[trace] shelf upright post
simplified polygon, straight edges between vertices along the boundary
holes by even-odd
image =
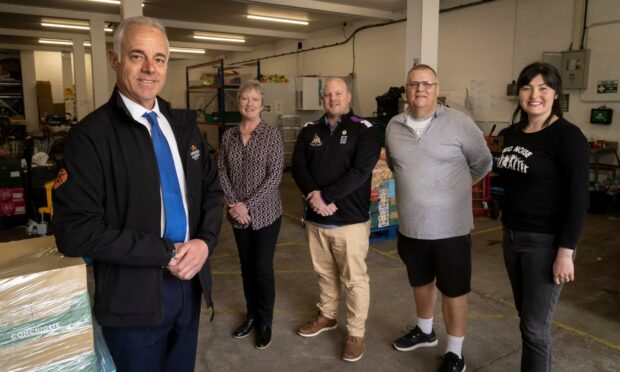
[[[220,59],[220,63],[218,71],[218,76],[219,84],[217,92],[218,96],[218,109],[221,119],[222,126],[220,127],[218,132],[219,134],[219,140],[221,140],[226,127],[225,93],[225,81],[224,74],[225,76],[224,63],[224,59]]]

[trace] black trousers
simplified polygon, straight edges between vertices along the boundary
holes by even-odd
[[[161,324],[154,326],[112,327],[102,327],[103,334],[118,372],[140,372],[144,371],[163,372],[193,372],[195,368],[201,298],[200,285],[197,278],[190,280],[180,280],[164,272],[162,293],[163,307],[163,318]]]
[[[247,317],[255,319],[259,325],[270,327],[272,323],[275,298],[275,282],[273,264],[274,252],[280,229],[281,217],[280,217],[270,225],[257,230],[248,229],[233,229],[240,260],[244,291],[247,307]]]

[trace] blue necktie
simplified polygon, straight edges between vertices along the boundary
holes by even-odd
[[[180,188],[170,147],[158,124],[157,115],[155,112],[147,112],[143,115],[151,125],[152,144],[156,155],[159,170],[162,193],[165,216],[165,226],[164,237],[169,239],[174,242],[184,242],[186,234],[186,217]]]

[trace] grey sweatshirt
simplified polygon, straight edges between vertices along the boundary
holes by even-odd
[[[395,177],[400,233],[410,238],[431,240],[448,238],[469,234],[473,227],[472,204],[472,179],[482,179],[492,168],[492,158],[481,131],[470,118],[460,112],[439,104],[434,116],[419,138],[410,127],[404,125],[406,113],[394,116],[388,124],[386,134],[386,147],[388,158],[388,164],[394,173]]]

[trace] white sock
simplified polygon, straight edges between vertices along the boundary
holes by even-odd
[[[455,336],[452,336],[448,334],[447,337],[447,344],[446,353],[451,352],[455,354],[460,358],[462,358],[462,345],[464,340],[464,336],[459,337]]]
[[[419,317],[417,319],[417,325],[421,330],[422,332],[426,334],[430,334],[432,332],[433,322],[433,317],[426,319]]]

